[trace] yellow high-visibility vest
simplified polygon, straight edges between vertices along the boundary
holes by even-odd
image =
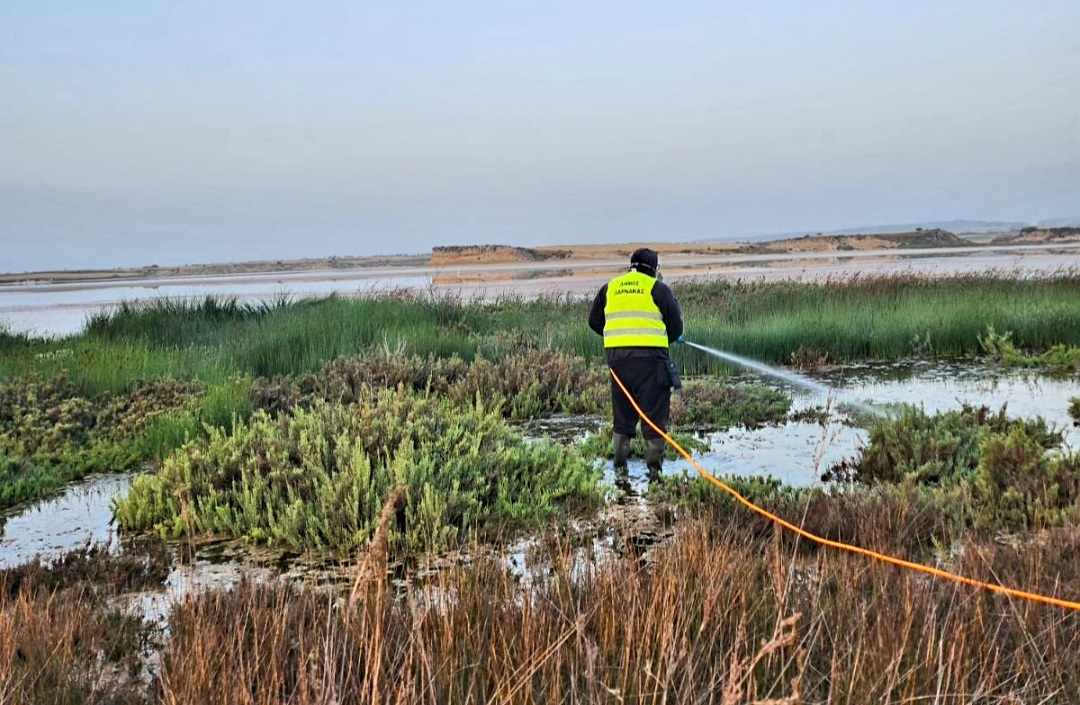
[[[606,294],[604,340],[604,348],[627,347],[657,347],[667,348],[669,344],[666,327],[660,309],[652,299],[652,290],[656,283],[654,278],[639,272],[632,270],[609,281]]]

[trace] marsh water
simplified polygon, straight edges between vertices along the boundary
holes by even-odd
[[[738,428],[707,435],[709,450],[696,456],[706,468],[718,475],[771,475],[791,485],[808,485],[818,482],[823,469],[856,453],[866,438],[866,431],[849,423],[842,409],[843,401],[874,404],[907,403],[922,404],[929,412],[954,408],[964,403],[999,407],[1005,404],[1011,417],[1041,416],[1064,431],[1068,447],[1080,447],[1080,429],[1074,428],[1067,413],[1069,398],[1080,394],[1080,380],[1073,378],[1049,378],[966,364],[911,362],[902,364],[849,366],[811,375],[818,382],[835,390],[831,395],[784,387],[793,399],[793,411],[829,406],[832,410],[828,422],[796,421],[750,429]],[[89,543],[105,543],[122,550],[112,523],[111,501],[128,489],[130,475],[97,475],[71,485],[56,496],[28,506],[14,508],[3,515],[0,532],[0,568],[13,566],[39,555],[46,560]],[[165,592],[136,596],[142,608],[152,614],[163,613],[169,601],[195,589],[229,586],[245,575],[260,577],[279,575],[329,586],[344,580],[337,566],[282,550],[256,550],[232,540],[188,546],[188,557],[172,572]],[[600,426],[599,418],[557,417],[525,426],[526,435],[569,442]],[[509,562],[524,570],[526,550],[520,546],[509,551]],[[665,473],[694,473],[688,462],[667,461]],[[631,462],[632,481],[638,489],[644,489],[644,467]],[[614,481],[608,464],[607,482]]]
[[[623,261],[584,260],[431,267],[404,266],[221,275],[155,277],[49,283],[32,281],[0,285],[0,324],[14,331],[47,336],[71,335],[81,330],[88,316],[106,311],[123,301],[146,301],[158,299],[189,300],[208,296],[231,297],[250,303],[279,297],[304,298],[337,294],[348,296],[395,289],[434,289],[482,297],[554,293],[587,294],[625,267]],[[665,272],[672,281],[701,277],[752,280],[819,280],[876,274],[916,273],[940,275],[997,270],[1032,276],[1080,267],[1080,242],[1055,245],[951,248],[818,253],[732,254],[701,256],[673,256],[665,260]]]

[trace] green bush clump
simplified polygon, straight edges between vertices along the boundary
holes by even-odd
[[[735,509],[738,503],[732,496],[696,475],[684,473],[676,475],[667,475],[650,484],[648,492],[649,499],[678,505],[690,509],[713,508],[727,510]],[[758,504],[771,503],[781,496],[797,498],[805,495],[810,490],[790,486],[771,476],[724,476],[721,480],[753,503]]]
[[[752,428],[771,423],[779,423],[785,420],[791,406],[791,398],[782,392],[762,384],[726,384],[713,380],[698,380],[686,383],[681,392],[673,396],[671,407],[672,423],[682,428],[690,428],[701,431],[713,431],[724,430],[733,426]]]
[[[36,466],[25,458],[12,456],[0,448],[0,510],[22,502],[40,497],[56,491],[68,480],[69,476],[56,468]],[[4,519],[0,515],[0,528],[4,523]]]
[[[1080,426],[1080,397],[1074,397],[1070,399],[1068,412],[1073,421],[1073,425]]]
[[[14,382],[0,385],[0,447],[14,455],[40,460],[66,456],[104,441],[113,441],[134,436],[150,425],[156,417],[190,405],[198,394],[197,386],[166,380],[144,385],[125,395],[105,395],[92,399],[86,397],[63,377],[46,381],[31,377]]]
[[[979,343],[985,355],[990,359],[1000,364],[1011,367],[1037,368],[1060,374],[1074,374],[1080,371],[1080,346],[1068,345],[1062,343],[1054,344],[1039,354],[1027,353],[1017,348],[1013,341],[1013,332],[997,333],[993,327],[989,325],[985,334],[979,337]]]
[[[504,414],[512,420],[525,420],[552,413],[596,414],[605,408],[608,395],[608,378],[604,369],[581,357],[550,350],[527,350],[507,355],[497,360],[478,358],[470,362],[456,356],[440,358],[431,355],[424,357],[383,349],[364,355],[337,359],[327,363],[318,373],[295,378],[258,379],[253,390],[254,405],[274,412],[288,410],[298,405],[308,407],[316,400],[349,403],[357,402],[374,389],[404,387],[415,391],[439,394],[457,403],[470,403],[479,397],[490,401],[501,400]]]
[[[978,407],[964,405],[961,409],[928,415],[922,408],[903,406],[898,416],[877,423],[870,428],[868,442],[857,459],[844,461],[828,470],[822,478],[827,481],[856,481],[865,483],[886,482],[892,483],[941,484],[972,477],[979,465],[984,441],[990,435],[1008,433],[1015,429],[1023,429],[1027,436],[1045,450],[1059,447],[1064,437],[1061,433],[1049,427],[1042,418],[1028,420],[1008,418],[1005,407],[994,413],[986,406]]]
[[[194,403],[151,418],[130,442],[139,458],[143,460],[159,460],[189,440],[206,434],[208,428],[230,429],[235,420],[246,420],[253,411],[252,394],[252,380],[241,377],[210,386]]]
[[[852,481],[879,486],[923,487],[937,497],[947,497],[946,510],[964,525],[980,530],[1015,530],[1076,524],[1080,517],[1080,453],[1057,451],[1063,440],[1061,432],[1048,427],[1044,419],[1008,419],[1004,409],[991,413],[988,408],[966,406],[958,410],[931,415],[908,406],[897,418],[881,422],[871,429],[869,442],[858,458],[832,467],[823,479]]]
[[[129,494],[114,507],[121,528],[131,531],[152,529],[166,536],[220,534],[311,549],[352,550],[370,540],[383,505],[395,487],[405,486],[405,502],[390,536],[390,545],[400,552],[439,550],[474,536],[486,538],[542,522],[562,512],[593,508],[603,499],[599,469],[577,452],[548,442],[530,443],[508,425],[499,406],[479,401],[465,407],[448,399],[400,388],[365,392],[354,405],[315,401],[308,410],[299,406],[275,419],[263,410],[236,424],[230,433],[210,427],[207,438],[193,440],[166,459],[158,473],[136,477]]]
[[[1028,428],[1019,425],[1006,433],[992,434],[984,441],[978,468],[972,483],[976,527],[991,529],[1005,528],[1014,530],[1038,528],[1073,523],[1080,518],[1080,453],[1048,454],[1041,438],[1032,436]]]
[[[203,434],[207,425],[229,428],[234,417],[245,418],[251,411],[250,380],[239,378],[201,390],[198,385],[167,380],[143,384],[124,394],[101,394],[94,398],[83,397],[80,389],[61,376],[48,381],[32,377],[0,385],[0,508],[47,495],[69,482],[93,472],[122,471],[163,456],[190,439]]]
[[[0,508],[43,496],[56,490],[67,482],[93,472],[130,469],[147,457],[140,439],[163,418],[193,404],[197,394],[196,386],[166,380],[143,385],[124,395],[102,395],[93,399],[82,396],[79,389],[62,376],[48,381],[32,377],[0,385]]]

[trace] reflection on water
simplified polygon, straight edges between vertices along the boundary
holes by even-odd
[[[29,561],[37,555],[51,558],[89,543],[114,544],[115,533],[111,524],[112,516],[110,505],[112,499],[126,490],[130,483],[130,475],[96,475],[72,485],[56,496],[28,508],[9,510],[0,533],[0,568],[11,567]]]
[[[949,364],[923,362],[848,367],[820,376],[829,384],[840,384],[853,400],[880,404],[903,403],[921,404],[930,413],[958,407],[964,403],[998,408],[1006,404],[1011,417],[1041,417],[1065,430],[1067,442],[1074,447],[1080,447],[1080,430],[1073,427],[1067,412],[1069,399],[1080,394],[1080,379],[1067,377],[1050,378],[1020,371],[1005,371],[992,367],[959,363]]]

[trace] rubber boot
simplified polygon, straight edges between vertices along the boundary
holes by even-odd
[[[665,447],[665,441],[661,438],[649,438],[646,442],[646,465],[648,469],[648,478],[650,482],[658,480],[661,476]]]
[[[628,469],[628,459],[630,452],[631,438],[627,435],[615,433],[613,436],[614,454],[614,462],[615,480],[616,486],[625,491],[630,487]]]

